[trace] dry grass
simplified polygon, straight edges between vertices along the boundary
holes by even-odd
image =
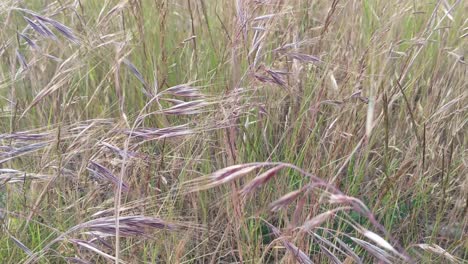
[[[468,185],[466,165],[467,97],[467,70],[465,56],[467,50],[468,6],[461,0],[410,1],[296,0],[285,1],[145,0],[29,1],[5,0],[0,2],[0,107],[0,225],[0,263],[442,263],[462,263],[468,261],[467,225]]]

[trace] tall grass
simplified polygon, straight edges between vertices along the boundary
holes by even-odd
[[[1,109],[0,154],[0,263],[431,263],[462,263],[468,259],[467,227],[468,185],[466,165],[467,93],[466,41],[468,25],[466,2],[458,0],[408,1],[221,0],[87,0],[33,1],[3,0],[0,4],[0,105]]]

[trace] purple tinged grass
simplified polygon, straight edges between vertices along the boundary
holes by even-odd
[[[71,42],[78,45],[80,42],[71,29],[68,27],[55,20],[49,19],[47,19],[46,22],[48,22],[50,24],[65,37]],[[35,16],[38,18],[42,20],[39,16]]]
[[[16,55],[18,59],[19,63],[20,61],[21,66],[23,69],[24,70],[28,69],[28,64],[24,56],[17,50],[16,51]]]
[[[119,216],[119,234],[123,237],[142,237],[151,238],[152,232],[156,230],[161,230],[174,231],[182,227],[177,224],[171,223],[159,218],[137,215],[135,216]],[[107,236],[113,236],[116,234],[115,217],[111,216],[107,217],[104,217],[92,220],[82,225],[83,229],[88,230],[92,233],[97,232],[96,234],[99,234]]]
[[[196,101],[192,101],[180,103],[173,106],[169,108],[165,109],[162,110],[162,113],[170,115],[188,115],[199,114],[203,112],[203,108],[209,104],[203,100],[194,100]]]
[[[56,36],[48,27],[42,20],[36,20],[38,25],[39,25],[45,34],[45,36],[54,40],[57,40],[57,38]]]
[[[143,84],[144,88],[144,93],[150,98],[154,96],[154,94],[153,96],[149,90],[149,86],[148,84],[141,73],[132,62],[125,58],[124,60],[123,58],[123,63],[127,66],[136,78]]]
[[[203,97],[198,88],[196,87],[191,86],[191,82],[186,84],[182,84],[170,87],[162,92],[165,93],[170,94],[176,96],[191,98],[199,98]]]
[[[35,31],[44,37],[49,37],[48,33],[44,30],[40,24],[35,24],[37,23],[33,21],[27,17],[24,17],[24,18],[34,31]]]
[[[35,42],[25,35],[20,33],[18,33],[21,38],[23,38],[29,46],[35,50],[39,50],[39,48]]]
[[[96,162],[91,160],[90,162],[90,166],[88,166],[88,170],[94,173],[95,176],[100,179],[108,181],[112,183],[117,187],[120,184],[122,184],[122,190],[126,192],[130,190],[128,185],[124,182],[120,182],[119,178],[118,178],[107,168],[100,164]]]
[[[106,1],[94,13],[95,1],[47,1],[38,13],[17,7],[17,1],[6,0],[0,4],[4,19],[0,53],[7,62],[0,72],[3,77],[3,133],[0,137],[0,193],[6,187],[6,208],[10,211],[1,217],[15,233],[13,238],[0,239],[0,248],[10,241],[13,246],[0,253],[7,263],[26,263],[46,261],[96,261],[129,262],[155,254],[161,262],[257,262],[259,256],[266,262],[327,262],[334,263],[447,261],[461,264],[465,253],[459,243],[463,238],[467,205],[461,197],[467,192],[463,158],[465,118],[464,90],[465,78],[462,38],[466,37],[461,0],[436,2],[428,5],[407,1],[391,6],[373,0],[371,6],[353,1],[224,1],[221,9],[206,0],[168,1]],[[185,218],[192,223],[186,232],[149,240],[161,228],[130,224],[128,214],[167,215],[167,219]],[[282,244],[277,247],[264,246],[258,227],[249,221],[252,214],[267,218]],[[428,203],[411,205],[406,219],[393,212],[409,199],[420,198]],[[277,160],[283,158],[301,163],[304,170],[282,163],[243,163],[255,159]],[[407,39],[406,17],[416,15],[423,25],[410,32],[414,39]],[[85,176],[87,170],[112,187],[118,185],[117,192],[96,185]],[[303,176],[301,189],[290,189],[290,169]],[[119,75],[121,62],[137,80],[128,82]],[[152,65],[153,69],[138,69],[123,59],[132,57],[142,65]],[[209,232],[194,235],[197,224],[208,225]],[[358,212],[365,228],[356,223],[350,213]],[[146,73],[152,70],[154,87],[148,87]],[[372,211],[356,197],[365,197],[373,206]],[[373,114],[366,125],[366,103]],[[411,245],[411,237],[421,237],[421,244]],[[42,235],[30,242],[30,230]],[[106,121],[96,121],[92,118],[113,116]],[[201,87],[207,87],[209,100],[201,92]],[[264,115],[254,115],[259,104]],[[409,248],[416,261],[405,255]],[[66,45],[59,40],[84,46]],[[130,183],[131,191],[121,194]],[[269,212],[269,205],[280,213]],[[15,23],[23,15],[25,22]],[[79,35],[70,25],[79,27]],[[93,231],[81,224],[93,225]]]

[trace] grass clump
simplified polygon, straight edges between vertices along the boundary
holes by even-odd
[[[468,185],[466,166],[467,85],[466,70],[467,5],[462,1],[321,1],[301,0],[283,1],[147,0],[115,1],[26,1],[8,0],[0,2],[0,56],[3,62],[0,66],[0,225],[0,259],[2,263],[331,263],[393,263],[434,262],[461,263],[468,259],[467,229]]]

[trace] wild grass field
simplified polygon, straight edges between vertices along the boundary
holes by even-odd
[[[0,5],[0,263],[424,263],[466,263],[468,259],[467,96],[468,4],[461,0],[67,0],[1,0]]]

